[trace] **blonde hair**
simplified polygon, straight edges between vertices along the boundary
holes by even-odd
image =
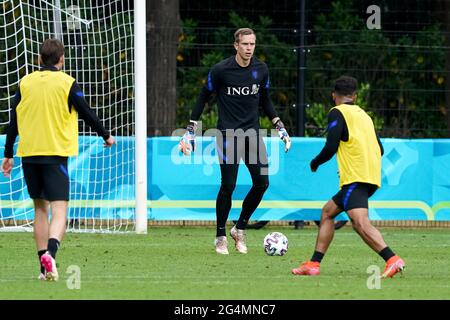
[[[234,34],[235,42],[238,43],[239,43],[241,34],[242,35],[252,35],[252,34],[256,36],[255,32],[252,29],[248,28],[239,28]]]

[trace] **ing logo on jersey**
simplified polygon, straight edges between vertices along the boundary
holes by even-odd
[[[254,84],[250,87],[251,86],[241,87],[227,87],[226,90],[226,94],[234,96],[235,95],[254,95],[258,94],[260,86],[259,84]]]

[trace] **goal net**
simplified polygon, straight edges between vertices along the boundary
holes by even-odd
[[[59,38],[65,45],[65,60],[64,71],[74,77],[80,85],[90,106],[99,117],[104,125],[116,138],[117,144],[111,148],[104,148],[102,139],[80,120],[79,125],[79,155],[69,159],[70,195],[67,230],[79,232],[110,232],[135,231],[136,211],[136,121],[135,106],[135,77],[134,0],[117,0],[99,1],[77,0],[16,0],[0,1],[0,155],[3,159],[6,129],[10,115],[12,98],[23,76],[39,69],[38,56],[41,43],[48,38]],[[32,230],[34,215],[33,204],[29,197],[23,176],[20,158],[15,158],[15,165],[10,178],[0,177],[0,231]]]

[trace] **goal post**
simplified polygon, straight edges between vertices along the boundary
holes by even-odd
[[[144,235],[147,231],[147,184],[146,79],[146,35],[145,0],[115,0],[94,2],[86,0],[0,0],[0,156],[3,157],[6,127],[9,122],[12,100],[21,78],[25,75],[39,69],[38,58],[40,45],[46,38],[58,38],[65,44],[65,60],[64,71],[75,78],[83,90],[87,101],[104,125],[116,137],[117,144],[111,148],[103,148],[103,142],[83,121],[79,120],[79,155],[69,159],[70,195],[68,218],[68,231],[79,232],[135,232]],[[23,177],[20,158],[15,158],[15,165],[10,180],[0,175],[0,231],[32,230],[34,212]]]
[[[146,1],[134,0],[135,20],[135,67],[135,90],[136,134],[136,226],[136,234],[147,234],[147,106],[146,55]]]

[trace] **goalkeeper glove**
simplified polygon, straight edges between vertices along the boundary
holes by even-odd
[[[285,152],[287,153],[289,150],[291,146],[291,141],[288,133],[285,128],[283,123],[282,122],[279,117],[277,117],[272,120],[272,122],[276,129],[281,140],[283,140],[283,141],[285,145]]]
[[[195,132],[197,128],[197,122],[192,120],[191,119],[189,123],[187,126],[186,131],[181,140],[179,144],[179,149],[184,155],[188,156],[193,152],[195,151]]]

